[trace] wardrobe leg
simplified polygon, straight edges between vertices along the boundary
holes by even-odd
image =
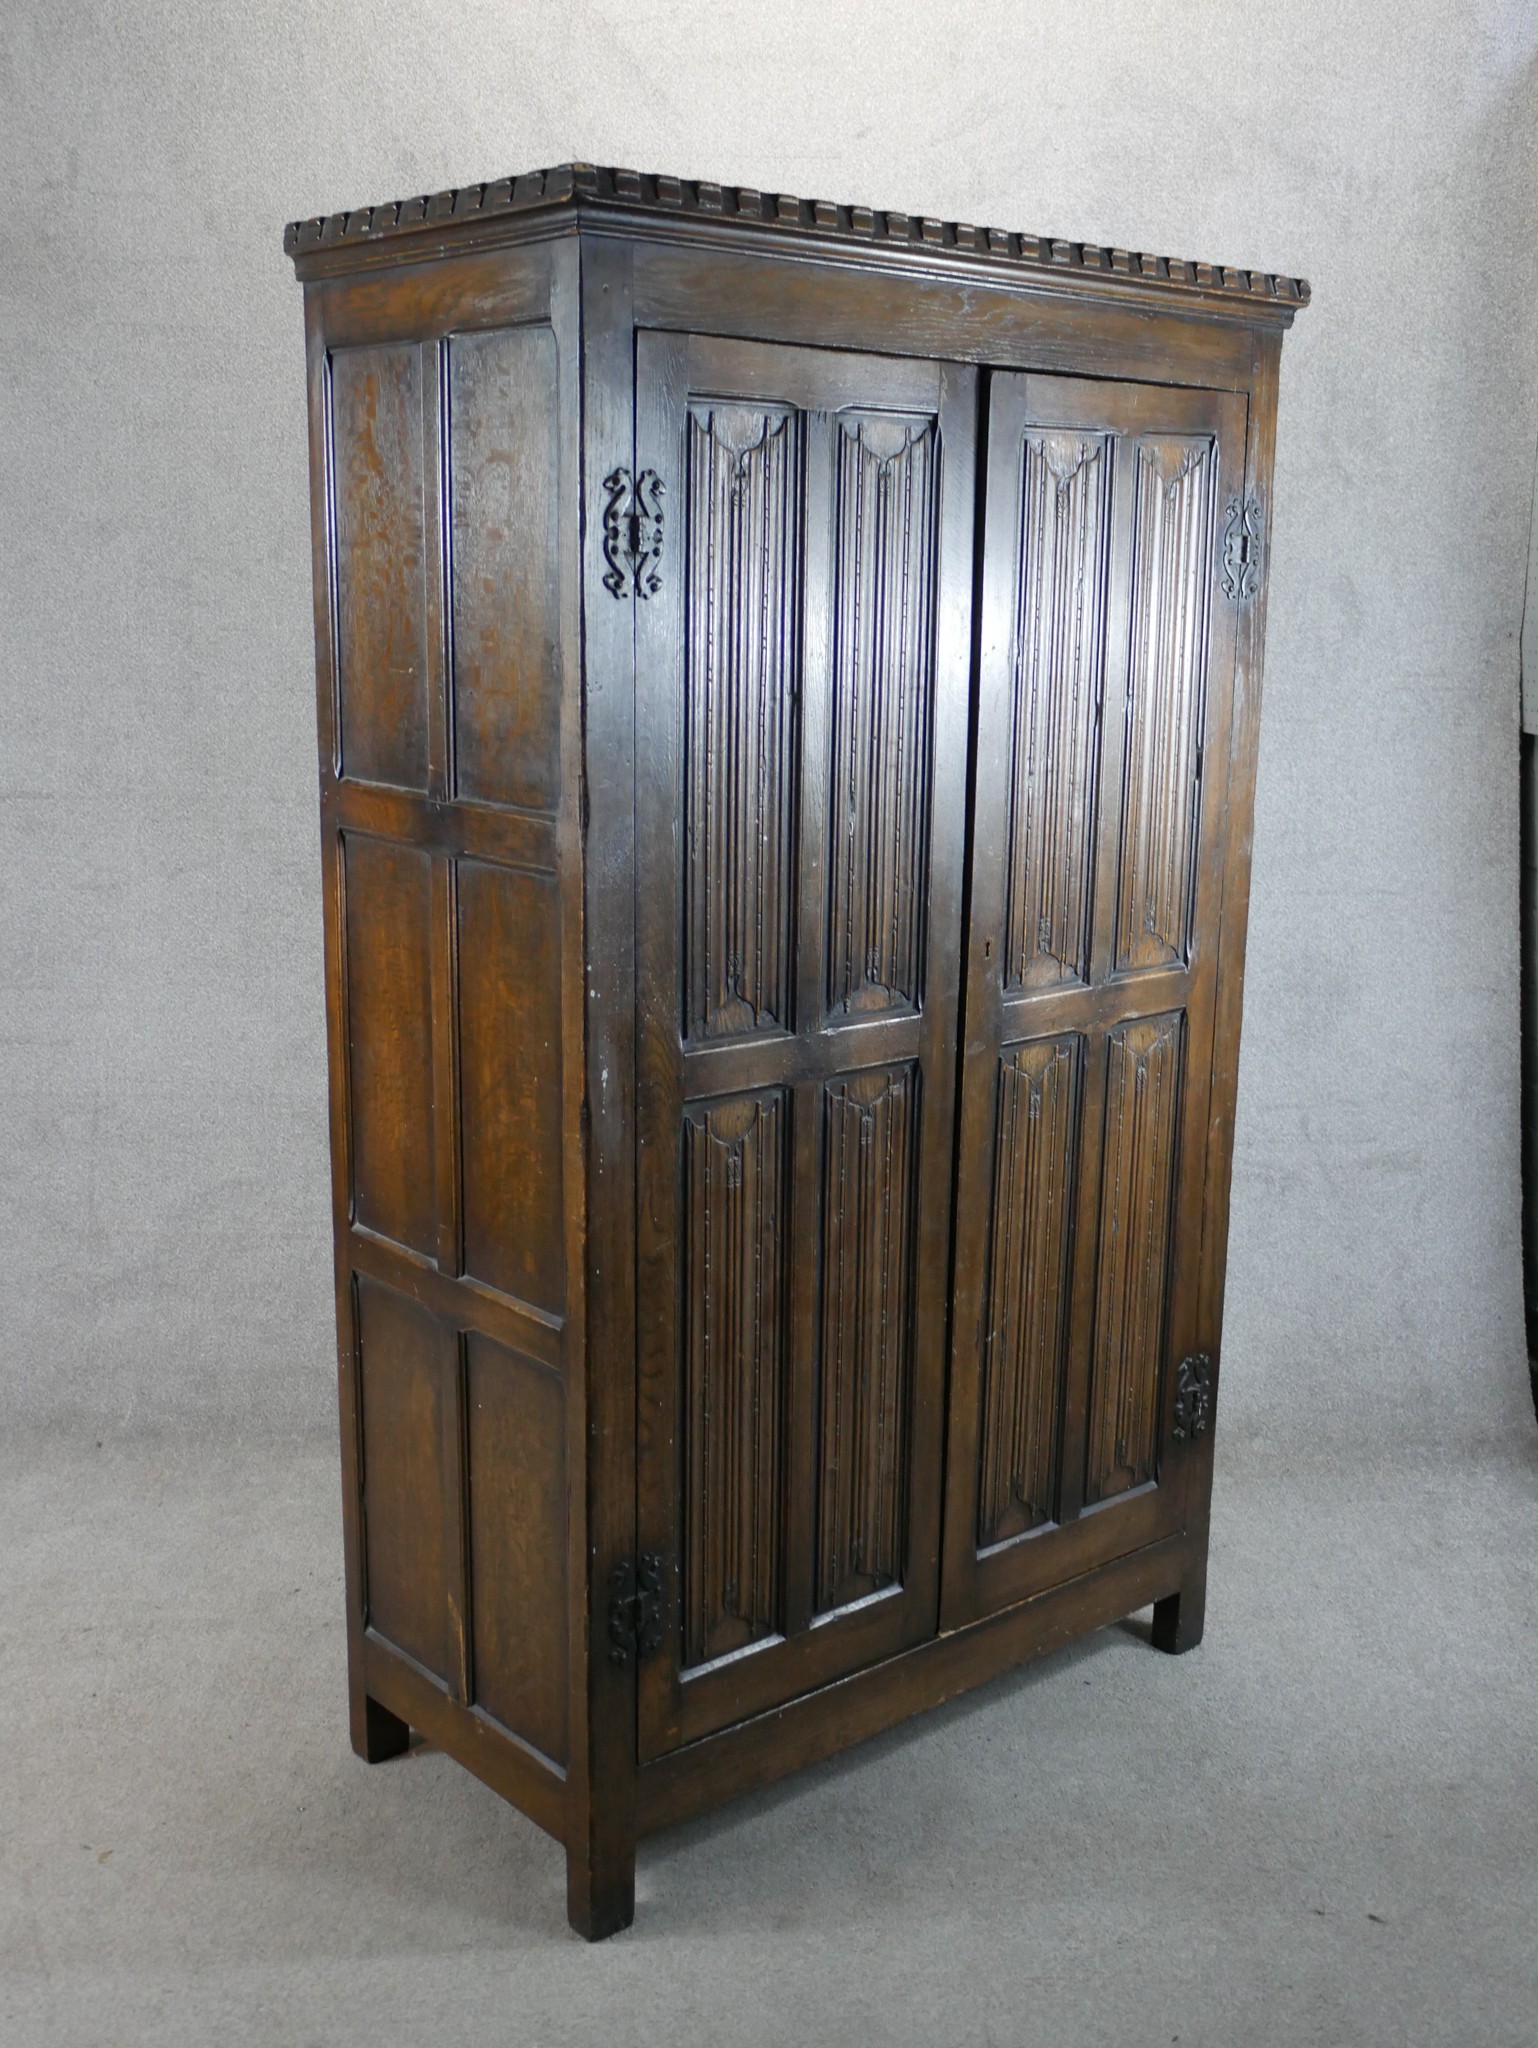
[[[409,1746],[410,1734],[409,1725],[366,1693],[355,1691],[350,1700],[350,1728],[352,1747],[359,1757],[370,1763],[379,1763],[403,1754]]]
[[[633,1837],[626,1843],[591,1842],[567,1850],[568,1919],[573,1929],[591,1943],[603,1940],[629,1926],[634,1918],[636,1849]]]
[[[1179,1654],[1194,1648],[1202,1641],[1204,1624],[1206,1589],[1206,1561],[1204,1555],[1198,1567],[1192,1570],[1177,1592],[1156,1603],[1154,1607],[1151,1640],[1155,1647],[1169,1654]]]

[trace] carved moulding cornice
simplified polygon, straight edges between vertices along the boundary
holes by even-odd
[[[1285,275],[882,210],[615,168],[571,164],[294,222],[285,229],[284,248],[298,263],[314,252],[432,233],[560,207],[690,219],[853,246],[899,248],[942,259],[982,259],[1006,272],[1057,277],[1099,277],[1169,298],[1191,298],[1294,311],[1310,301],[1308,280]]]

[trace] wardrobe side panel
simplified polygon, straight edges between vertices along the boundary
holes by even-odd
[[[311,288],[312,399],[318,426],[317,605],[337,1262],[352,1636],[369,1639],[369,1690],[404,1718],[424,1671],[448,1699],[452,1743],[475,1768],[539,1780],[530,1808],[544,1818],[561,1788],[571,1744],[569,1446],[582,1432],[571,1412],[573,1216],[567,1190],[579,1184],[580,1036],[569,1028],[571,962],[581,954],[577,821],[575,576],[563,544],[563,507],[577,490],[561,408],[576,404],[576,339],[558,340],[549,249],[391,269]],[[390,1651],[411,1661],[392,1707]]]
[[[1225,1286],[1252,855],[1267,601],[1269,581],[1281,334],[1257,333],[1253,338],[1253,389],[1246,423],[1244,503],[1253,516],[1255,579],[1254,600],[1245,607],[1237,636],[1233,703],[1229,733],[1219,960],[1215,999],[1214,1045],[1206,1138],[1207,1185],[1203,1232],[1202,1316],[1210,1340],[1211,1378],[1208,1396],[1214,1419],[1221,1376]],[[1215,1431],[1209,1427],[1195,1444],[1186,1471],[1187,1519],[1204,1528],[1210,1513]]]

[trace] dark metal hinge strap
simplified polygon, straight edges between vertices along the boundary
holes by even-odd
[[[1192,1440],[1204,1434],[1211,1425],[1214,1391],[1214,1370],[1211,1356],[1203,1351],[1187,1355],[1181,1360],[1177,1372],[1174,1412],[1174,1434],[1177,1439]]]
[[[1249,603],[1259,591],[1261,578],[1261,509],[1258,499],[1253,495],[1247,498],[1234,497],[1228,504],[1222,547],[1222,587],[1224,595],[1237,604]]]
[[[613,1567],[609,1580],[611,1596],[608,1609],[609,1659],[615,1666],[627,1667],[634,1659],[655,1654],[661,1647],[664,1560],[659,1553],[643,1553],[635,1562],[625,1561]]]
[[[652,596],[662,587],[657,567],[662,554],[664,525],[662,505],[666,487],[654,469],[644,469],[634,480],[629,469],[620,466],[603,479],[607,498],[603,518],[603,550],[608,566],[603,578],[604,586],[615,598]]]

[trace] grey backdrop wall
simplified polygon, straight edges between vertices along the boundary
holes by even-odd
[[[1516,845],[1517,654],[1538,408],[1538,21],[1529,0],[1351,0],[1258,7],[1199,0],[904,6],[783,0],[772,9],[672,0],[572,0],[563,8],[316,5],[11,4],[0,50],[4,363],[0,1020],[0,1318],[9,1419],[95,1430],[330,1430],[332,1359],[300,299],[278,241],[285,218],[582,157],[1307,273],[1316,290],[1285,351],[1272,593],[1229,1299],[1225,1424],[1293,1450],[1386,1435],[1410,1450],[1531,1424],[1521,1332],[1517,1210]]]

